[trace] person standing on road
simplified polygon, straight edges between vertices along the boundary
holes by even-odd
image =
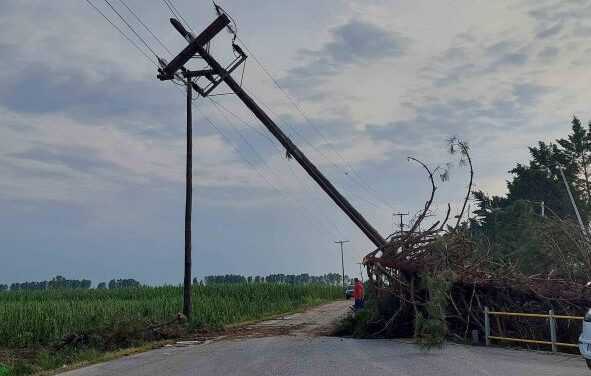
[[[355,302],[355,306],[354,304],[355,309],[359,309],[363,308],[364,291],[364,287],[362,282],[357,278],[355,278],[354,281],[354,291],[353,295]]]

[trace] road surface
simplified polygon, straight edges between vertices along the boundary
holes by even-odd
[[[323,336],[337,317],[346,312],[348,303],[336,302],[313,309],[303,313],[291,315],[238,329],[226,337],[199,344],[182,342],[176,345],[65,373],[61,376],[134,376],[155,375],[178,376],[207,376],[212,375],[235,376],[318,376],[356,375],[371,376],[393,375],[400,376],[471,376],[475,375],[492,376],[568,376],[591,375],[581,357],[495,348],[476,347],[448,344],[441,350],[425,352],[409,342],[394,340],[363,340]]]

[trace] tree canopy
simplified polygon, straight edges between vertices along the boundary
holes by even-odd
[[[561,238],[559,243],[564,247],[575,246],[557,229],[561,226],[549,226],[549,221],[564,220],[575,222],[576,216],[560,171],[561,167],[585,226],[588,229],[591,207],[591,200],[589,176],[589,163],[591,156],[591,124],[585,129],[578,118],[574,117],[570,125],[570,132],[567,136],[550,143],[539,141],[536,146],[529,147],[530,159],[527,164],[518,164],[509,171],[513,176],[507,183],[508,194],[504,197],[496,196],[488,196],[482,191],[476,191],[472,194],[476,202],[475,218],[470,220],[470,233],[476,241],[484,243],[481,248],[486,250],[494,257],[501,261],[509,261],[518,266],[523,272],[532,273],[541,270],[557,270],[561,268],[560,259],[556,253],[549,251],[550,244]]]

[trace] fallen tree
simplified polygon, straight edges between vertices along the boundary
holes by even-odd
[[[410,161],[418,163],[426,172],[432,190],[423,208],[408,227],[409,231],[399,231],[389,236],[387,244],[367,254],[363,260],[369,278],[370,312],[365,315],[365,336],[414,337],[417,342],[428,347],[440,345],[446,337],[466,342],[471,339],[473,331],[484,332],[484,308],[500,311],[546,313],[551,309],[558,315],[582,316],[591,305],[591,291],[586,284],[589,279],[591,241],[575,223],[552,214],[538,221],[531,227],[532,236],[540,240],[539,252],[549,255],[547,263],[533,274],[525,274],[518,266],[517,259],[493,257],[491,241],[484,237],[478,238],[470,235],[470,220],[462,221],[467,202],[471,194],[474,173],[468,145],[457,138],[452,138],[449,143],[451,152],[460,156],[460,164],[469,166],[469,182],[461,210],[453,226],[449,224],[451,208],[449,204],[444,218],[427,226],[423,223],[431,211],[437,190],[436,177],[447,178],[447,170],[442,168],[431,169],[423,162],[411,156]],[[549,338],[546,320],[517,319],[505,320],[496,317],[491,324],[494,332],[502,336],[537,339]],[[559,321],[559,341],[575,343],[581,324]]]

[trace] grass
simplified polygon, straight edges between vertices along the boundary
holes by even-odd
[[[0,358],[0,376],[24,375],[39,370],[56,368],[73,362],[88,361],[97,358],[104,349],[90,346],[86,348],[67,348],[57,352],[52,349],[66,336],[76,334],[99,333],[103,331],[116,331],[133,325],[146,327],[151,324],[169,321],[182,309],[182,291],[180,287],[166,286],[108,290],[60,290],[0,292],[0,349],[13,350],[11,354],[28,353],[26,357]],[[232,324],[260,319],[341,298],[342,293],[339,287],[323,285],[293,285],[259,283],[253,284],[195,285],[193,291],[193,315],[187,329],[208,328],[219,328]],[[126,343],[120,347],[142,345],[140,343]]]

